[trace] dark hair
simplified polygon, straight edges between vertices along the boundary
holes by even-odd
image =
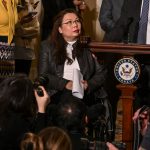
[[[51,45],[52,43],[53,47],[53,52],[52,52],[54,60],[55,60],[56,64],[60,64],[64,63],[66,59],[67,59],[69,63],[73,63],[72,62],[67,56],[66,49],[67,44],[62,35],[63,34],[60,34],[58,30],[59,28],[62,24],[63,19],[65,15],[69,13],[73,13],[79,17],[81,24],[81,35],[83,34],[83,30],[82,19],[81,15],[75,10],[73,9],[66,9],[62,11],[55,17],[52,32],[49,39]],[[75,52],[78,54],[81,49],[78,41],[78,44],[75,46],[79,47],[76,49],[79,51]]]
[[[0,127],[5,126],[5,124],[9,118],[9,116],[15,113],[28,118],[29,117],[30,117],[35,113],[37,108],[35,106],[36,101],[35,99],[33,85],[29,78],[25,75],[21,75],[21,74],[13,77],[9,77],[3,80],[0,84],[0,90],[1,88],[0,95]]]
[[[72,99],[66,100],[65,98],[65,100],[59,103],[56,107],[53,117],[53,121],[54,125],[62,128],[68,131],[68,132],[75,131],[82,133],[84,132],[84,125],[86,113],[86,106],[83,102],[76,100]]]

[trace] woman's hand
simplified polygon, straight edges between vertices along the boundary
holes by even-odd
[[[73,0],[74,5],[77,7],[78,7],[79,10],[85,10],[86,8],[86,4],[84,0]]]
[[[86,5],[85,1],[82,1],[81,5],[79,5],[79,9],[83,11],[84,10],[86,9]]]
[[[74,82],[70,81],[66,84],[65,88],[69,90],[72,90],[73,84],[73,83]]]
[[[78,6],[82,4],[82,0],[73,0],[74,5],[77,6]]]
[[[65,88],[69,90],[72,90],[73,84],[73,83],[74,82],[70,81],[66,84]],[[83,85],[85,91],[88,87],[88,84],[86,80],[82,80],[81,82]]]
[[[81,83],[83,84],[84,90],[87,90],[88,86],[88,82],[86,80],[82,80]]]
[[[38,107],[38,112],[43,113],[45,113],[46,106],[49,104],[50,100],[50,98],[48,94],[44,88],[43,86],[38,86],[42,89],[44,96],[38,96],[37,92],[35,89],[34,91],[37,103]]]

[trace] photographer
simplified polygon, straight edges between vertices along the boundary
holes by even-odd
[[[0,90],[1,88],[0,95],[0,149],[3,150],[18,150],[19,148],[19,144],[25,132],[33,132],[35,133],[40,131],[41,129],[46,127],[46,118],[45,109],[50,100],[48,95],[46,91],[45,91],[43,87],[40,87],[44,93],[43,97],[38,96],[37,92],[34,88],[32,83],[28,77],[24,75],[15,75],[17,76],[10,77],[3,80],[0,84]]]
[[[138,143],[140,146],[139,150],[143,150],[144,149],[148,150],[150,147],[150,141],[149,143],[150,139],[150,108],[146,106],[141,107],[138,111],[137,110],[133,117],[134,122],[139,120],[140,122],[140,130],[139,134],[141,135],[140,143]]]
[[[140,124],[140,133],[137,133],[142,135],[142,139],[137,139],[141,141],[138,143],[134,143],[134,145],[133,149],[135,150],[139,149],[137,150],[149,150],[150,148],[150,141],[149,143],[150,139],[150,108],[148,107],[142,107],[134,114],[133,118],[134,124],[139,118]],[[109,149],[112,150],[117,150],[119,149],[112,144],[108,142],[106,143]],[[139,136],[138,134],[137,136]],[[135,138],[137,138],[136,136]],[[139,131],[139,128],[138,129]]]

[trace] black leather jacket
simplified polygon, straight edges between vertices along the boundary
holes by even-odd
[[[89,48],[83,48],[82,53],[79,58],[78,56],[77,58],[81,72],[83,75],[84,80],[87,80],[88,84],[88,88],[87,93],[90,93],[94,91],[98,91],[98,96],[105,98],[107,95],[103,88],[103,84],[105,80],[107,70],[106,72],[106,70],[104,66],[99,64],[96,59],[96,58],[93,57],[91,52]],[[54,61],[52,57],[52,45],[50,45],[47,41],[43,41],[41,45],[40,55],[39,64],[39,75],[47,75],[49,80],[48,87],[50,95],[52,95],[58,91],[60,91],[64,89],[66,84],[67,84],[68,80],[64,79],[63,80],[63,76],[64,64],[60,65],[57,65]]]
[[[84,46],[81,50],[81,54],[75,58],[77,58],[79,64],[80,70],[83,75],[84,81],[85,79],[88,83],[88,89],[85,91],[83,100],[87,106],[90,106],[96,103],[102,103],[106,108],[106,118],[108,127],[106,128],[109,130],[113,130],[112,127],[112,116],[111,107],[108,100],[108,96],[106,92],[103,87],[103,85],[105,81],[107,71],[105,67],[99,63],[98,63],[97,59],[93,56],[89,48]],[[52,49],[53,45],[50,45],[47,41],[43,41],[41,47],[39,63],[39,75],[45,75],[47,76],[49,81],[47,89],[50,95],[54,95],[51,98],[57,97],[65,88],[66,85],[68,81],[69,80],[63,79],[64,63],[61,65],[57,65],[54,60],[52,56]],[[79,45],[75,47],[76,44],[73,45],[74,49],[75,50]]]

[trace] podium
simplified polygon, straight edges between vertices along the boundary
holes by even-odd
[[[133,107],[134,93],[137,88],[136,85],[132,84],[127,84],[119,83],[118,81],[118,84],[116,88],[120,90],[121,92],[121,94],[119,98],[119,102],[121,99],[122,103],[123,111],[122,131],[122,141],[126,143],[127,147],[127,150],[132,150],[133,148],[133,123],[132,119],[133,113]],[[150,45],[142,45],[136,44],[112,43],[104,43],[95,41],[91,41],[89,44],[89,46],[94,54],[97,56],[101,55],[101,53],[108,53],[119,54],[122,58],[125,57],[133,57],[138,54],[138,55],[145,54],[150,54]],[[114,77],[115,79],[115,76]]]

